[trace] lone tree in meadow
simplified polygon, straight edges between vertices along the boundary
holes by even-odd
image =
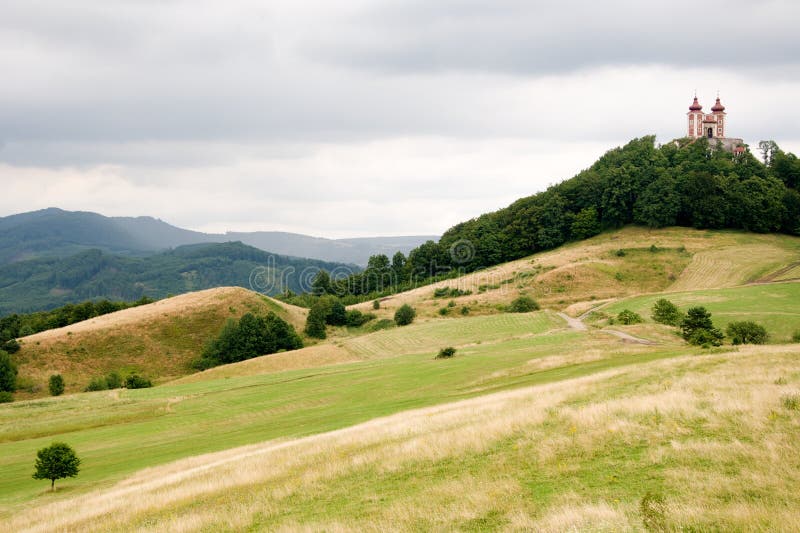
[[[416,316],[416,311],[412,307],[407,304],[405,304],[398,308],[394,316],[395,322],[400,326],[411,324]]]
[[[35,466],[34,479],[47,479],[51,480],[51,490],[54,491],[54,486],[55,480],[68,477],[76,477],[79,471],[80,460],[72,448],[65,443],[59,442],[55,442],[49,446],[38,451]]]

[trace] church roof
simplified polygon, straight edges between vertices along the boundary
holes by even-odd
[[[720,99],[719,97],[716,98],[716,102],[715,105],[710,109],[714,112],[721,112],[725,110],[725,107],[721,104]]]
[[[698,101],[697,97],[695,96],[692,104],[689,108],[690,111],[698,111],[702,110],[702,106]]]

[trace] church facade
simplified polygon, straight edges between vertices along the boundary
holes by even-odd
[[[688,137],[692,139],[704,138],[708,138],[712,148],[717,142],[722,144],[725,149],[736,153],[744,150],[744,143],[742,139],[736,138],[731,138],[726,136],[726,115],[725,108],[722,104],[719,97],[716,98],[716,102],[711,109],[711,113],[704,113],[702,106],[695,95],[693,102],[690,106],[687,114],[688,124]]]

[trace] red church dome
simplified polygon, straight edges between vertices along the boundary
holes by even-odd
[[[702,106],[700,105],[696,96],[695,96],[692,104],[689,108],[690,111],[698,111],[702,110]]]
[[[718,98],[717,96],[715,105],[711,108],[712,112],[723,112],[726,108],[721,104],[719,96]]]

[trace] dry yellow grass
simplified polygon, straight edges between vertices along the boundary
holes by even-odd
[[[22,339],[22,349],[17,356],[20,375],[40,390],[36,393],[20,391],[19,396],[23,398],[46,394],[48,377],[54,373],[61,373],[65,380],[67,393],[83,390],[91,379],[113,371],[123,373],[133,371],[143,373],[161,381],[178,377],[190,371],[189,363],[198,356],[204,344],[218,333],[227,318],[240,316],[247,312],[259,312],[276,311],[296,327],[302,329],[305,319],[306,310],[267,298],[238,286],[206,290],[177,296],[142,306],[120,311],[64,327],[39,333]]]
[[[142,472],[106,489],[25,509],[7,521],[6,531],[176,531],[266,529],[280,531],[322,531],[446,530],[478,528],[549,531],[587,530],[630,531],[643,529],[638,503],[643,495],[622,486],[613,478],[642,471],[661,476],[666,500],[665,527],[672,529],[771,530],[795,531],[800,529],[800,498],[795,481],[800,478],[797,412],[784,409],[781,398],[800,386],[800,346],[755,348],[659,361],[550,385],[521,389],[394,415],[342,430],[291,441],[276,441],[188,459]],[[553,484],[563,478],[570,487],[545,497],[534,495],[526,485],[529,475]],[[608,470],[606,459],[621,453],[623,470]]]
[[[406,303],[416,307],[421,317],[433,317],[450,299],[433,297],[434,290],[441,287],[449,287],[472,291],[471,295],[454,298],[458,307],[469,306],[472,314],[497,312],[497,305],[506,304],[521,294],[532,296],[543,306],[554,309],[576,308],[583,312],[595,302],[652,292],[729,287],[746,283],[800,260],[800,239],[783,235],[761,235],[736,232],[695,230],[686,228],[668,228],[655,230],[633,227],[627,228],[500,265],[382,299],[378,314],[382,317],[391,317],[396,309]],[[370,302],[352,306],[363,311],[372,311]],[[619,258],[613,253],[622,249],[636,252]],[[667,251],[649,254],[645,252],[653,245]],[[481,293],[480,286],[489,287]]]

